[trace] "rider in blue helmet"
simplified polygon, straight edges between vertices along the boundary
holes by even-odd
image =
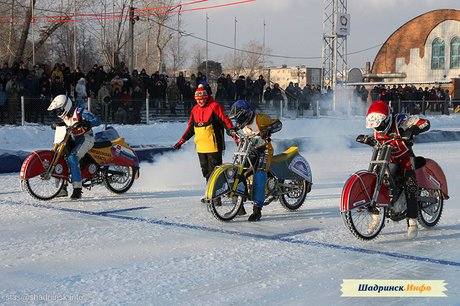
[[[252,135],[255,142],[255,148],[257,159],[255,165],[253,196],[253,212],[249,217],[248,221],[258,221],[261,217],[261,212],[265,198],[265,187],[267,179],[267,172],[269,168],[273,154],[273,148],[270,138],[271,134],[281,130],[283,124],[277,119],[273,119],[269,116],[265,114],[258,114],[246,100],[237,100],[232,106],[229,116],[230,119],[235,120],[236,127],[248,135]]]

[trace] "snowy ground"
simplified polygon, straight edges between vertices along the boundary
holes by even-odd
[[[62,298],[69,304],[104,305],[336,305],[376,304],[458,305],[460,300],[460,202],[460,142],[419,143],[415,147],[416,154],[435,159],[443,168],[448,179],[450,198],[446,203],[441,223],[432,230],[421,230],[415,242],[405,239],[406,224],[388,222],[377,240],[366,243],[357,241],[344,226],[339,213],[339,198],[343,184],[350,174],[359,169],[367,168],[371,148],[350,145],[346,137],[366,132],[362,117],[295,120],[285,120],[283,130],[274,137],[279,150],[283,145],[281,141],[302,137],[307,144],[300,149],[310,163],[314,177],[314,186],[304,205],[297,212],[287,212],[276,202],[263,209],[263,221],[249,224],[244,216],[226,224],[219,222],[198,202],[205,189],[192,143],[186,144],[182,150],[165,154],[153,164],[141,163],[141,176],[128,193],[117,197],[101,186],[85,192],[82,201],[72,202],[63,199],[41,202],[34,200],[19,188],[18,173],[0,174],[0,304],[13,305],[50,303],[62,306]],[[341,284],[344,279],[380,279],[445,280],[447,284],[447,298],[341,298]],[[30,127],[0,127],[0,148],[30,150],[51,146],[52,133],[47,128]],[[117,128],[130,144],[154,144],[173,145],[185,128],[184,123]],[[431,117],[432,129],[460,130],[460,119],[455,116]],[[230,158],[233,145],[229,142],[224,160]]]

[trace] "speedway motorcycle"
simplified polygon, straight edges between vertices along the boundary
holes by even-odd
[[[121,194],[129,190],[135,180],[139,175],[139,161],[137,155],[131,147],[125,143],[124,138],[118,137],[118,133],[113,129],[96,133],[96,141],[94,145],[80,161],[81,174],[83,187],[90,189],[95,185],[102,184],[113,193]],[[64,186],[66,182],[70,181],[71,174],[66,161],[70,151],[69,147],[71,136],[70,129],[65,126],[57,126],[55,133],[54,146],[52,150],[41,150],[33,152],[26,158],[21,167],[20,173],[21,187],[25,190],[34,198],[41,200],[50,200],[57,196]],[[110,132],[113,140],[97,141],[98,137],[104,139],[104,135]]]
[[[257,158],[254,145],[253,136],[238,134],[239,140],[238,148],[233,155],[233,162],[223,164],[215,168],[208,182],[204,201],[215,218],[221,221],[230,221],[237,215],[240,208],[245,201],[252,200],[253,179],[254,169],[254,162]],[[312,178],[312,174],[311,169],[307,161],[300,155],[297,147],[291,147],[284,152],[273,157],[267,175],[265,206],[273,201],[279,200],[282,206],[289,210],[295,210],[301,207],[305,200],[307,193],[311,192]]]
[[[404,190],[403,171],[399,171],[398,166],[392,161],[391,152],[396,149],[392,143],[393,139],[380,143],[371,137],[373,151],[368,170],[357,171],[349,177],[342,190],[340,208],[343,221],[354,236],[361,240],[372,240],[379,234],[384,226],[385,217],[395,221],[405,220],[407,216],[407,204]],[[433,160],[419,156],[415,160],[416,176],[418,184],[418,221],[424,228],[430,228],[436,225],[440,219],[443,209],[444,201],[449,198],[446,178],[440,166]],[[411,139],[400,138],[411,146]],[[363,143],[363,137],[358,136],[357,141]]]

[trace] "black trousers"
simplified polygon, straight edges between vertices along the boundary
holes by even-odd
[[[405,170],[404,173],[405,189],[407,205],[407,217],[410,218],[417,218],[418,216],[418,202],[417,198],[418,192],[418,186],[416,178],[416,175],[414,170],[410,169],[411,170]]]
[[[223,152],[219,151],[218,152],[210,153],[198,153],[198,155],[202,172],[204,178],[205,177],[207,182],[209,178],[215,167],[221,165],[222,163],[222,153]]]

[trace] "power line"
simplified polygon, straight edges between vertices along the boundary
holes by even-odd
[[[147,20],[152,21],[172,31],[177,32],[182,36],[192,37],[192,38],[223,48],[235,51],[267,57],[274,58],[288,59],[305,60],[312,60],[321,59],[321,56],[294,56],[284,55],[265,53],[248,50],[237,48],[216,42],[207,40],[204,38],[197,36],[192,33],[188,33],[158,22],[158,21],[149,18],[149,16],[154,16],[160,14],[173,14],[180,11],[172,10],[170,11],[166,11],[154,13],[138,14],[143,17],[147,17]],[[183,9],[180,12],[203,10],[207,9],[246,3],[256,1],[254,0],[242,0],[242,1],[227,3],[223,4],[197,8]],[[96,20],[126,18],[125,13],[121,12],[109,12],[104,15],[114,15],[112,16],[95,18]],[[382,43],[374,46],[352,52],[347,53],[347,55],[353,55],[357,54],[382,46]],[[158,10],[165,7],[156,7],[134,10],[137,12]],[[72,20],[57,20],[54,22],[65,22],[90,21],[93,19],[89,18],[90,19]],[[63,14],[62,12],[48,9],[41,9],[37,8],[38,11]],[[78,14],[79,17],[90,16],[103,16],[104,12],[99,14]],[[208,0],[198,0],[181,5],[194,4],[201,2],[205,2]],[[44,18],[57,17],[55,18],[63,17],[62,16],[49,16]],[[11,4],[1,0],[0,4]],[[67,17],[73,17],[70,13],[69,15],[64,15]],[[26,6],[19,4],[22,8],[26,8]],[[176,6],[169,6],[170,9]],[[77,18],[77,15],[73,16]]]

